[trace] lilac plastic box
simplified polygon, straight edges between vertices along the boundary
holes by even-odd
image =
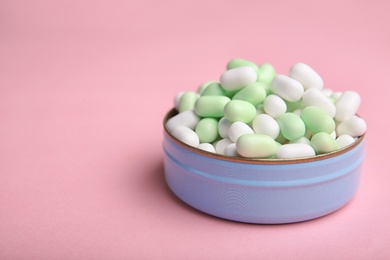
[[[348,147],[335,152],[310,158],[274,160],[270,159],[250,159],[224,156],[211,153],[189,146],[174,138],[164,127],[164,138],[163,142],[165,175],[166,181],[171,190],[184,202],[197,209],[211,215],[230,220],[249,223],[274,224],[297,222],[313,219],[326,215],[337,210],[347,204],[356,193],[360,177],[364,155],[364,135]],[[175,110],[171,110],[165,118],[164,122],[175,114]]]

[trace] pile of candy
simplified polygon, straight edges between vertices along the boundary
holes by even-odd
[[[336,92],[324,88],[323,80],[314,70],[304,63],[297,63],[292,66],[288,75],[278,75],[271,64],[263,64],[259,66],[250,61],[242,59],[233,59],[227,65],[227,69],[221,76],[219,81],[212,81],[206,82],[199,87],[197,92],[188,91],[178,93],[174,98],[175,108],[179,113],[166,121],[166,129],[177,139],[187,144],[209,152],[230,156],[235,156],[251,158],[300,158],[332,152],[350,145],[360,136],[364,134],[367,127],[365,121],[356,115],[360,102],[360,95],[354,91]]]

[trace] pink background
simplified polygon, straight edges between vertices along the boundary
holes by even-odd
[[[390,1],[384,1],[291,1],[14,1],[0,2],[0,259],[201,259],[293,259],[390,259],[390,170],[385,160],[388,153],[390,79]],[[203,81],[219,78],[228,60],[235,57],[248,58],[258,63],[271,62],[279,73],[287,73],[290,66],[299,61],[307,63],[321,74],[327,87],[336,90],[356,90],[363,96],[359,114],[366,119],[368,126],[366,154],[360,188],[353,201],[342,209],[326,217],[302,223],[285,225],[256,225],[236,223],[205,215],[180,202],[168,189],[163,177],[162,150],[162,118],[172,106],[173,96],[179,91],[196,89]]]

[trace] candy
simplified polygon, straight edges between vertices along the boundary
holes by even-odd
[[[285,101],[284,103],[283,99],[276,95],[272,94],[268,96],[267,97],[263,104],[263,108],[266,113],[274,118],[276,118],[283,114],[287,111],[287,107]]]
[[[239,156],[238,151],[237,153],[236,144],[234,143],[230,143],[232,144],[228,144],[225,148],[224,151],[224,155],[231,156]]]
[[[228,135],[231,141],[236,142],[239,137],[244,134],[254,133],[253,129],[245,123],[238,121],[239,122],[234,122],[231,126],[228,131]]]
[[[224,114],[227,119],[231,122],[242,121],[240,122],[248,123],[252,121],[255,118],[256,114],[256,108],[250,103],[246,101],[240,100],[231,100],[225,105],[224,110]]]
[[[265,158],[271,156],[276,152],[277,146],[273,138],[266,135],[258,134],[246,134],[239,137],[236,143],[237,152],[242,156],[252,158]]]
[[[265,100],[266,96],[266,92],[263,83],[256,82],[250,84],[242,89],[234,95],[232,99],[235,100],[243,100],[249,102],[255,106],[259,105]]]
[[[293,113],[286,113],[282,115],[277,120],[280,127],[280,130],[283,136],[288,140],[296,140],[303,137],[306,131],[305,124],[299,116]]]
[[[272,81],[276,74],[274,67],[270,64],[266,63],[259,65],[258,76],[258,77],[257,81],[260,82],[264,83],[267,85],[271,84]],[[267,94],[270,94],[268,91]]]
[[[308,106],[315,106],[320,108],[326,112],[329,116],[333,118],[335,116],[336,112],[336,108],[329,98],[326,97],[321,90],[315,88],[311,88],[307,90],[306,90],[302,97],[302,103],[305,107]]]
[[[350,135],[353,137],[357,137],[362,135],[366,132],[367,126],[365,121],[361,118],[355,115],[349,119],[340,123],[337,127],[336,132],[337,130],[337,135],[340,136],[346,134]]]
[[[195,103],[195,107],[194,107],[196,115],[203,117],[210,117],[219,118],[224,116],[224,108],[226,104],[230,101],[230,98],[223,96],[200,96]]]
[[[226,146],[228,146],[228,145],[233,143],[229,138],[225,138],[220,140],[215,144],[216,153],[219,154],[224,154],[224,149],[225,151]]]
[[[314,133],[325,132],[329,134],[333,132],[335,129],[335,123],[333,119],[325,112],[321,109],[317,107],[313,106],[308,106],[303,109],[300,115],[301,118],[305,124],[308,129]]]
[[[202,95],[203,91],[212,83],[218,83],[218,81],[212,80],[211,81],[207,81],[201,84],[198,88],[197,93],[201,95]]]
[[[215,147],[212,144],[208,143],[200,143],[197,148],[208,152],[215,153],[216,153]]]
[[[174,98],[174,106],[177,111],[179,110],[181,96],[186,92],[183,91],[178,93],[177,93]]]
[[[273,93],[279,96],[288,101],[293,102],[300,100],[304,92],[304,89],[301,83],[294,79],[284,75],[277,75],[273,80],[270,88]]]
[[[337,111],[336,112],[335,119],[339,121],[343,121],[347,120],[356,114],[357,110],[360,105],[360,95],[357,93],[353,91],[345,91],[336,102],[335,105]]]
[[[228,62],[227,66],[227,70],[230,70],[239,67],[248,66],[252,68],[256,73],[258,76],[260,68],[254,63],[250,61],[244,59],[240,59],[238,58],[236,59],[232,59],[232,60]]]
[[[301,143],[310,145],[310,140],[306,137],[304,136],[300,138],[295,140],[289,141],[289,144],[297,143]]]
[[[196,126],[199,121],[200,121],[200,117],[192,110],[188,110],[188,111],[183,112],[176,115],[169,119],[166,124],[166,127],[170,133],[175,128],[179,126],[185,126],[193,130]]]
[[[319,132],[314,135],[311,139],[311,145],[317,154],[322,154],[332,152],[338,149],[338,145],[336,141],[327,133],[323,132]]]
[[[179,126],[174,129],[173,128],[172,134],[175,138],[191,146],[197,147],[199,144],[199,140],[198,136],[194,131],[189,128],[185,126]]]
[[[303,63],[295,63],[291,68],[289,74],[290,77],[298,81],[302,84],[305,89],[314,88],[322,89],[323,87],[323,81],[322,79],[312,68],[307,65]]]
[[[200,94],[190,91],[183,93],[180,98],[179,113],[189,110],[193,110],[196,101]]]
[[[225,96],[226,94],[226,92],[218,82],[211,82],[203,91],[201,95],[202,96]]]
[[[274,139],[278,137],[280,130],[279,124],[278,123],[274,118],[266,114],[258,114],[255,118],[252,123],[252,127],[255,133],[267,135]]]
[[[349,146],[365,133],[367,128],[366,122],[356,115],[360,102],[360,95],[353,91],[340,92],[324,89],[322,79],[312,68],[302,63],[296,63],[290,68],[289,76],[283,75],[277,75],[272,65],[266,63],[259,66],[250,61],[242,59],[233,59],[227,65],[227,70],[220,76],[220,81],[208,81],[199,86],[197,92],[189,91],[181,92],[174,96],[174,107],[179,113],[168,119],[166,123],[166,129],[178,140],[204,151],[229,156],[255,158],[280,159],[300,158],[328,153]]]
[[[294,143],[290,144],[285,144],[280,146],[277,151],[275,155],[275,157],[279,159],[298,158],[313,156],[315,155],[315,151],[314,150],[309,144],[301,143]]]
[[[219,135],[223,138],[227,138],[228,136],[228,131],[230,127],[233,124],[225,117],[223,117],[219,120],[218,125],[218,129]]]
[[[204,118],[200,120],[196,126],[195,131],[198,136],[201,143],[211,143],[215,141],[218,137],[218,122],[219,121],[214,118]]]
[[[338,145],[338,146],[340,149],[345,147],[355,142],[355,140],[352,136],[345,134],[344,134],[337,137],[336,142]]]
[[[257,76],[257,74],[255,70],[251,67],[247,66],[242,66],[244,67],[239,67],[225,71],[221,76],[220,78],[220,82],[222,86],[225,90],[230,91],[238,90],[250,84],[251,83],[256,82]]]

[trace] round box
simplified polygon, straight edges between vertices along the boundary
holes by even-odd
[[[211,215],[230,220],[249,223],[274,224],[297,222],[321,217],[337,210],[349,202],[355,194],[359,182],[364,154],[364,135],[360,137],[351,145],[335,152],[308,158],[294,159],[251,159],[225,156],[211,153],[189,146],[173,137],[164,126],[164,137],[163,142],[165,177],[167,183],[171,190],[184,202],[197,209]],[[177,113],[172,109],[165,117],[164,124],[171,117]]]

